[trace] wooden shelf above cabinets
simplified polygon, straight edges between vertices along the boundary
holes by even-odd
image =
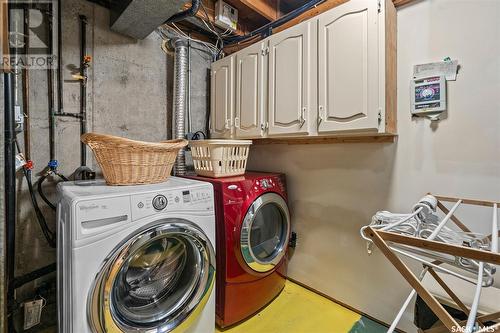
[[[272,138],[252,139],[254,145],[284,144],[291,145],[316,144],[334,144],[339,143],[343,144],[350,143],[394,143],[397,139],[397,135],[391,134],[381,134],[377,135],[349,135],[325,137],[320,136],[312,137],[286,138]]]

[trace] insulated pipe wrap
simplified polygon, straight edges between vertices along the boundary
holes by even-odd
[[[175,50],[174,63],[174,80],[173,103],[173,139],[184,139],[185,135],[185,118],[187,102],[186,94],[187,90],[188,62],[188,49],[186,41],[178,39],[171,42]],[[186,175],[185,153],[185,149],[180,149],[174,167],[174,175]]]

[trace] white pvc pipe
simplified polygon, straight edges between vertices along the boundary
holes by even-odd
[[[456,277],[472,284],[476,284],[476,280],[473,279],[466,276],[445,268],[423,259],[402,250],[397,249],[391,246],[391,250],[412,259],[420,262],[424,264],[425,265],[432,267],[442,272]]]
[[[436,228],[427,239],[428,240],[433,240],[438,234],[457,209],[458,207],[462,202],[462,200],[460,200],[455,203],[455,204],[451,209],[449,212],[443,219]]]
[[[491,252],[496,253],[498,252],[498,205],[495,203],[493,207],[493,211],[492,228]]]
[[[406,309],[409,305],[416,294],[416,291],[413,289],[403,304],[388,330],[387,333],[393,333],[402,317]],[[424,268],[424,269],[421,273],[419,278],[420,282],[424,277],[428,270],[428,268]]]
[[[476,317],[480,299],[482,288],[483,279],[483,275],[482,272],[484,267],[484,263],[480,262],[479,264],[477,284],[473,302],[471,307],[466,326],[465,331],[465,333],[472,333],[473,331],[474,326],[476,322]]]
[[[393,321],[387,332],[388,333],[393,333],[402,317],[406,309],[409,305],[413,298],[416,294],[416,291],[414,290],[413,289],[403,304],[397,315]]]

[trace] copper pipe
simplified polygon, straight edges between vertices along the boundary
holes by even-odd
[[[24,153],[27,160],[31,160],[31,143],[30,122],[29,99],[29,73],[28,69],[24,68],[22,74],[23,90],[22,94],[23,100],[24,126]],[[24,35],[25,37],[24,56],[27,56],[28,52],[29,38],[29,33],[26,32],[29,30],[29,9],[25,7],[24,12]]]

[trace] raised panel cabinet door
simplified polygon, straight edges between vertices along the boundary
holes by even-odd
[[[216,138],[230,138],[232,134],[234,111],[234,56],[230,56],[212,63],[211,69],[211,114],[210,121],[211,137]]]
[[[317,52],[311,48],[311,38],[314,27],[311,22],[304,22],[270,37],[269,42],[269,78],[268,111],[269,127],[268,132],[269,136],[301,134],[307,134],[309,125],[308,118],[311,101],[310,77],[311,71],[311,52]]]
[[[319,16],[318,65],[318,133],[326,133],[348,131],[377,131],[379,127],[379,76],[379,49],[378,44],[379,28],[378,0],[352,0]]]
[[[235,136],[238,138],[261,138],[264,125],[263,123],[264,81],[263,63],[265,54],[265,47],[267,43],[258,43],[242,50],[236,53],[236,96],[235,119]]]

